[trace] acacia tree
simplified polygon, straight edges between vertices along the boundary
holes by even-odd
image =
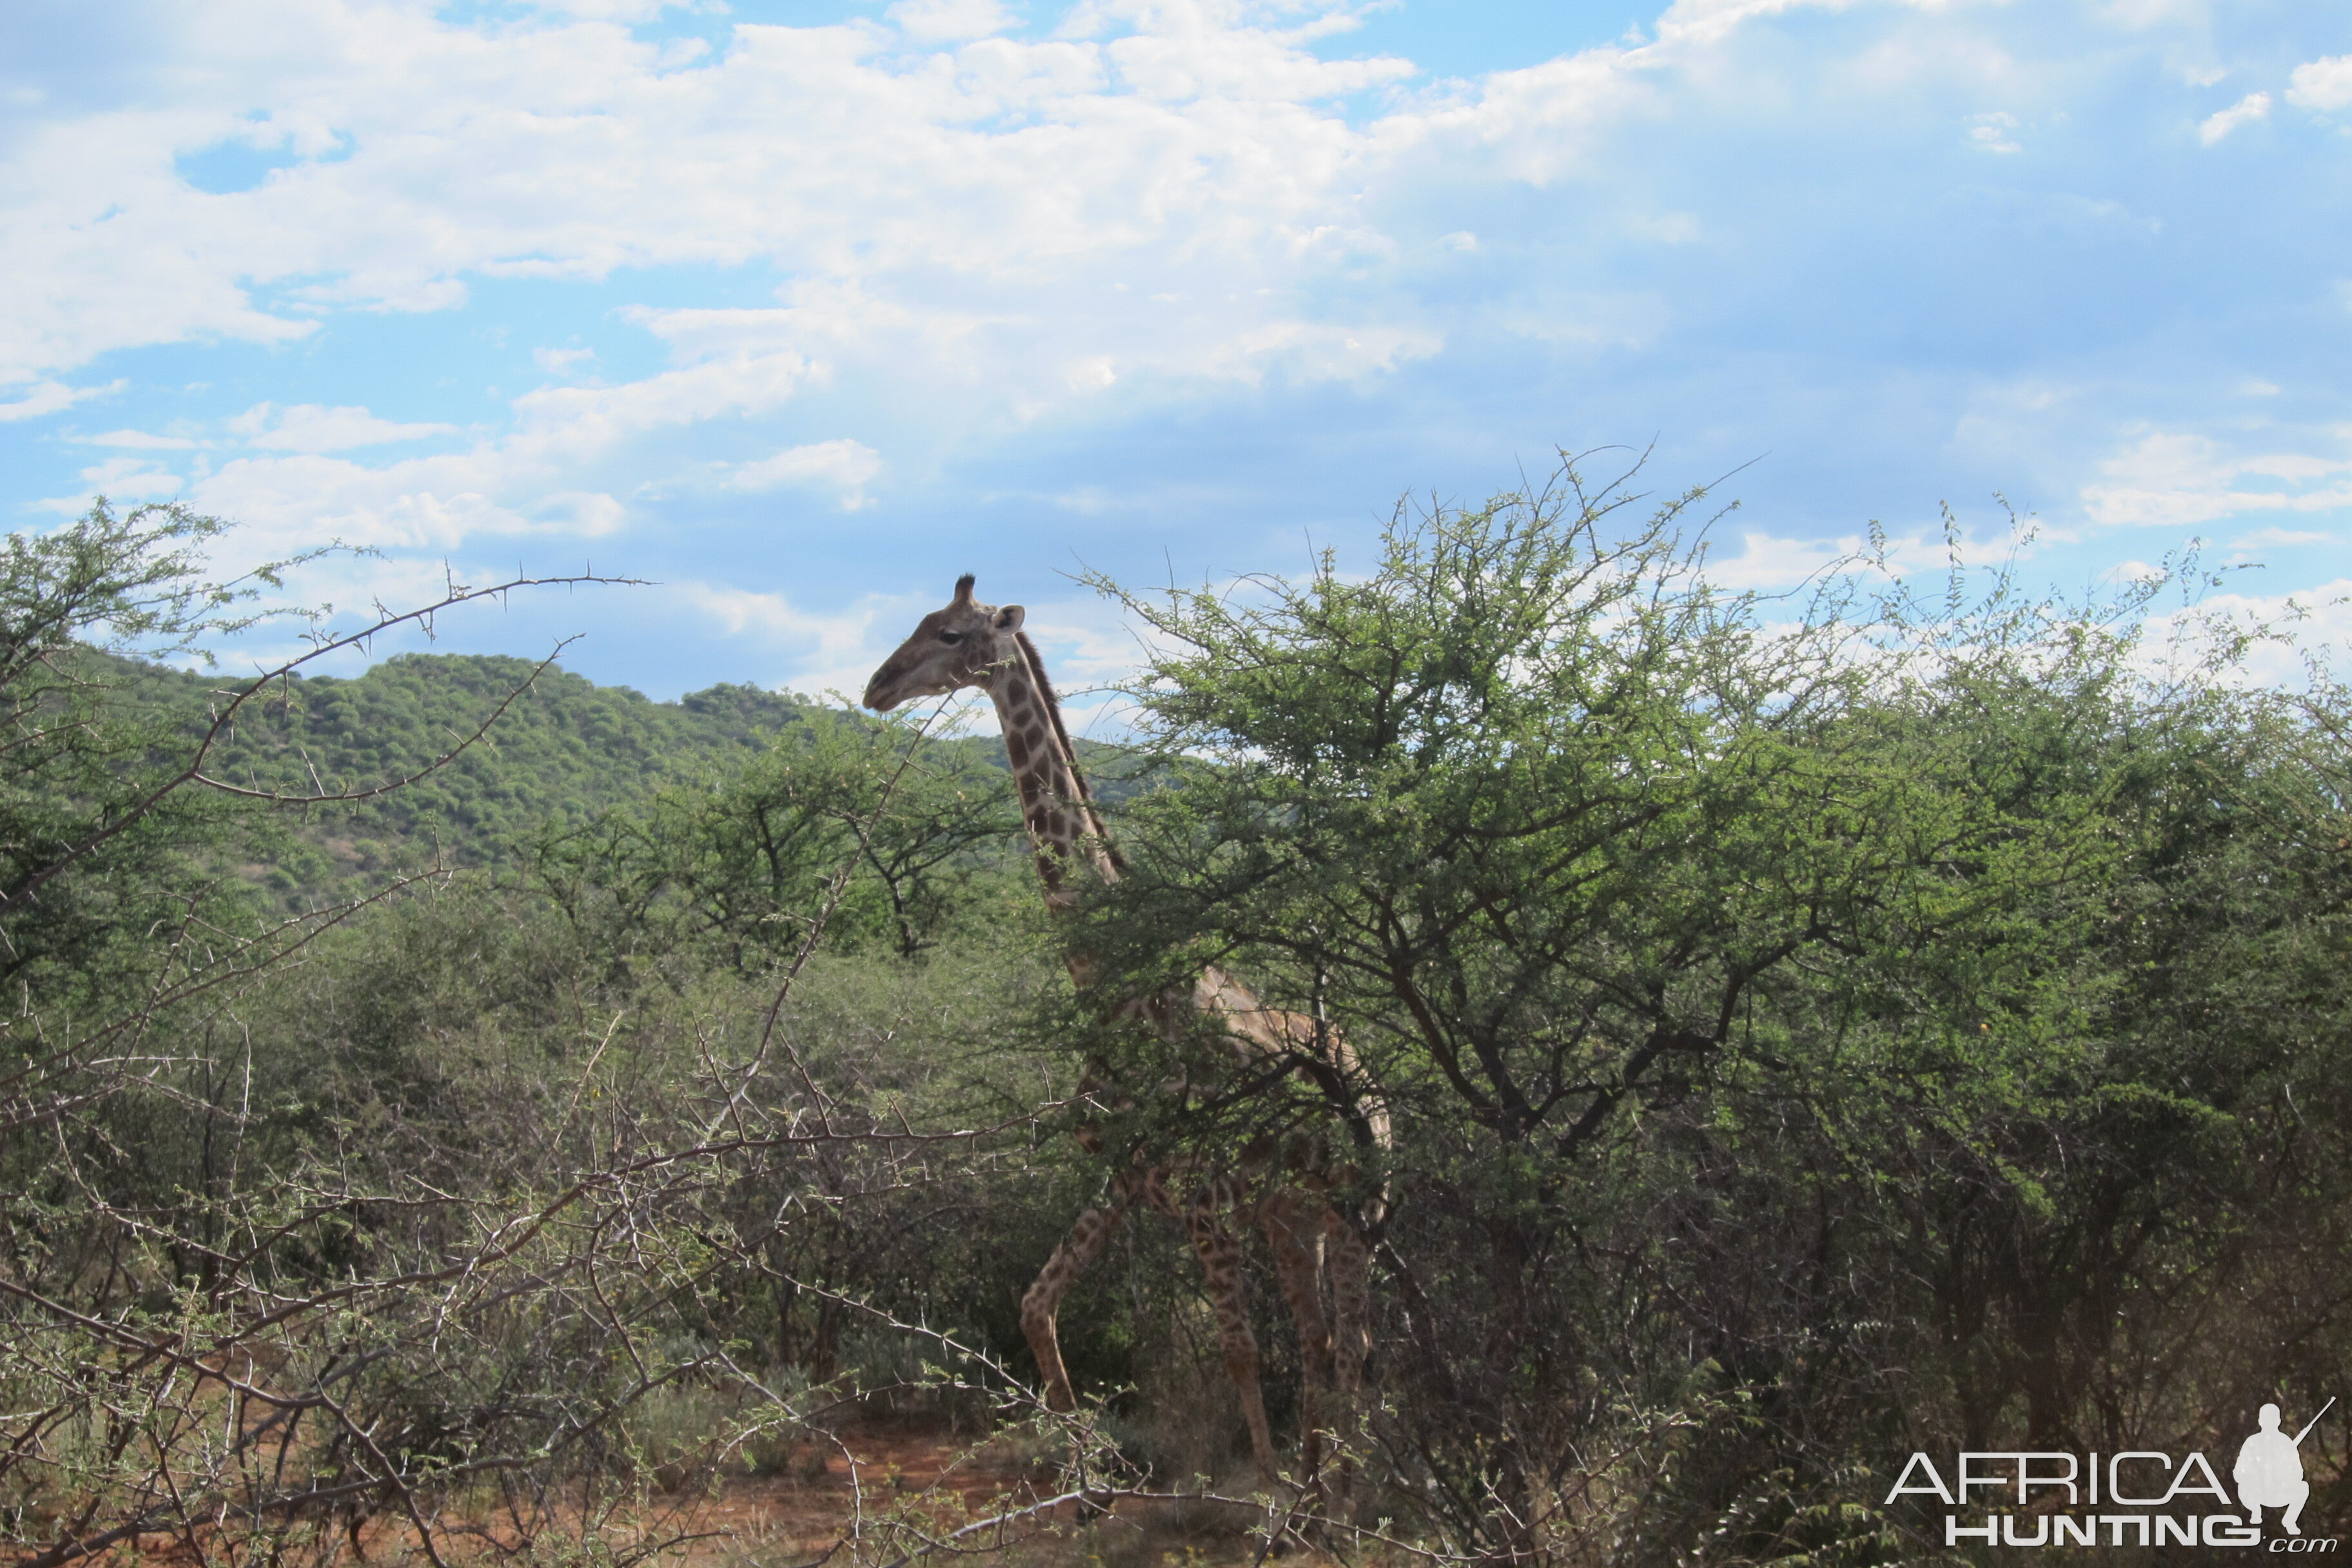
[[[1870,806],[1840,795],[1834,735],[1853,681],[1826,616],[1768,637],[1748,600],[1711,592],[1674,531],[1696,493],[1627,528],[1633,498],[1618,486],[1588,492],[1571,468],[1546,491],[1397,522],[1372,576],[1351,581],[1328,559],[1308,582],[1123,601],[1165,647],[1136,695],[1154,742],[1178,763],[1182,784],[1138,804],[1129,876],[1094,933],[1106,963],[1130,972],[1161,960],[1229,962],[1272,976],[1286,1003],[1339,1020],[1405,1128],[1404,1156],[1423,1201],[1395,1221],[1457,1230],[1441,1247],[1384,1249],[1404,1300],[1425,1411],[1447,1414],[1417,1434],[1412,1464],[1454,1518],[1508,1550],[1528,1550],[1538,1495],[1558,1489],[1594,1401],[1583,1315],[1561,1310],[1555,1266],[1575,1231],[1579,1195],[1564,1183],[1631,1105],[1677,1094],[1707,1058],[1748,1046],[1740,1026],[1755,993],[1792,953],[1817,941],[1884,858],[1879,846],[1833,821]]]
[[[1554,1550],[1640,1504],[1658,1540],[1759,1550],[1821,1530],[1891,1537],[1900,1521],[1843,1518],[1823,1500],[1861,1498],[1847,1472],[1911,1422],[1952,1423],[1972,1440],[2012,1422],[2055,1447],[2125,1382],[2118,1321],[2159,1339],[2194,1320],[2176,1280],[2229,1229],[2229,1146],[2274,1066],[2333,1046],[2183,1039],[2184,1009],[2210,1006],[2221,966],[2257,957],[2243,930],[2191,917],[2197,899],[2231,887],[2246,839],[2213,829],[2210,790],[2275,800],[2292,775],[2242,708],[2146,685],[2131,664],[2146,591],[2096,612],[1994,592],[1976,605],[1822,592],[1791,602],[1717,590],[1685,525],[1697,491],[1639,515],[1626,479],[1590,488],[1571,463],[1545,489],[1397,518],[1376,570],[1145,596],[1095,581],[1150,628],[1158,652],[1131,695],[1174,785],[1137,801],[1121,835],[1131,874],[1095,902],[1087,937],[1108,973],[1149,985],[1205,961],[1234,963],[1281,1003],[1335,1021],[1367,1064],[1366,1082],[1322,1081],[1340,1111],[1382,1098],[1401,1125],[1381,1253],[1394,1286],[1384,1442],[1393,1478],[1445,1528],[1507,1557]],[[2148,940],[2198,947],[2196,994],[2158,1004],[2147,984]],[[2155,1431],[2187,1407],[2144,1378],[2101,1435]],[[2341,913],[2324,890],[2269,917],[2326,921]],[[2307,1350],[2341,1333],[2333,1308],[2293,1331]],[[1671,1485],[1594,1459],[1639,1452]]]
[[[665,789],[644,808],[611,811],[582,826],[544,829],[530,844],[533,879],[582,925],[608,924],[620,945],[649,953],[715,954],[739,973],[757,973],[800,942],[812,900],[847,857],[858,867],[833,927],[838,938],[876,938],[910,959],[936,944],[1019,828],[1000,773],[982,761],[970,745],[919,734],[919,723],[813,710],[746,765],[701,784]]]

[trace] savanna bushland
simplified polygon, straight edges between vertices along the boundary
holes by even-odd
[[[205,575],[212,521],[154,506],[11,539],[0,565],[0,1530],[18,1561],[633,1561],[682,1551],[806,1563],[809,1542],[714,1539],[711,1504],[762,1480],[808,1474],[858,1420],[922,1421],[1013,1457],[984,1494],[862,1486],[826,1547],[844,1564],[982,1552],[1064,1562],[1157,1555],[1144,1499],[1233,1497],[1187,1551],[1560,1564],[1897,1563],[1954,1556],[1889,1483],[1913,1449],[2219,1450],[2265,1399],[2307,1412],[2351,1384],[2352,1095],[2352,704],[2324,649],[2197,613],[2193,567],[2076,604],[1962,572],[1922,597],[1863,563],[1777,598],[1712,587],[1692,494],[1660,504],[1569,468],[1544,489],[1401,511],[1377,557],[1197,593],[1097,586],[1149,632],[1120,747],[1082,745],[1128,873],[1048,922],[998,750],[929,708],[888,721],[739,686],[659,704],[522,660],[404,656],[343,680],[286,668],[231,681],[196,657],[254,628],[274,589]],[[1016,1319],[1020,1293],[1127,1149],[1215,1151],[1310,1123],[1358,1146],[1341,1206],[1371,1233],[1376,1324],[1347,1517],[1297,1490],[1255,1501],[1197,1278],[1173,1226],[1131,1222],[1063,1313],[1080,1412],[1043,1408]],[[1096,997],[1142,994],[1214,963],[1348,1037],[1358,1074],[1203,1079],[1191,1036],[1114,1025]],[[1255,1293],[1276,1422],[1296,1426],[1296,1344],[1265,1280]],[[2343,1518],[2347,1426],[2321,1423],[2303,1446],[2315,1521]],[[1063,965],[1075,947],[1100,978],[1082,999]]]

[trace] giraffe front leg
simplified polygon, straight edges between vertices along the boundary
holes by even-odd
[[[1327,1205],[1323,1210],[1327,1267],[1333,1297],[1335,1384],[1336,1393],[1335,1443],[1337,1453],[1333,1488],[1336,1506],[1343,1518],[1350,1505],[1355,1452],[1363,1437],[1364,1403],[1362,1393],[1371,1350],[1370,1292],[1370,1249],[1360,1229],[1337,1209]]]
[[[1248,1320],[1247,1297],[1239,1242],[1210,1200],[1196,1202],[1185,1215],[1186,1230],[1202,1266],[1218,1326],[1223,1362],[1240,1401],[1251,1437],[1254,1459],[1260,1487],[1270,1491],[1276,1486],[1277,1470],[1262,1392],[1259,1352]]]
[[[1296,1189],[1285,1189],[1268,1197],[1260,1208],[1260,1221],[1273,1252],[1276,1274],[1298,1336],[1302,1363],[1300,1479],[1311,1493],[1321,1489],[1324,1448],[1331,1418],[1327,1396],[1333,1385],[1334,1363],[1331,1330],[1323,1306],[1324,1229],[1319,1203]]]
[[[1127,1212],[1124,1201],[1089,1207],[1080,1216],[1022,1300],[1021,1324],[1037,1365],[1048,1408],[1063,1414],[1076,1410],[1076,1402],[1058,1343],[1057,1315],[1063,1299],[1105,1248]]]

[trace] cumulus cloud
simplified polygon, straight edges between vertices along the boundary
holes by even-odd
[[[908,38],[920,42],[958,41],[990,36],[1004,30],[1013,20],[998,0],[899,0],[884,13]]]
[[[824,614],[797,604],[786,595],[690,580],[660,589],[661,597],[719,636],[758,646],[775,672],[774,683],[811,692],[836,689],[854,693],[904,633],[900,621],[909,625],[932,605],[918,609],[906,598],[868,595],[848,609]]]
[[[456,433],[455,426],[436,423],[402,423],[378,418],[364,407],[299,405],[279,410],[265,401],[229,421],[228,429],[244,437],[253,448],[315,454],[414,440]]]
[[[2270,93],[2256,90],[2231,107],[2219,111],[2206,119],[2200,127],[2200,140],[2206,146],[2213,145],[2241,125],[2261,121],[2268,117],[2272,102]]]
[[[118,389],[121,384],[77,388],[54,381],[43,380],[35,384],[24,396],[0,404],[0,422],[10,422],[43,416],[71,407],[75,403]]]
[[[104,477],[248,519],[281,545],[330,534],[397,549],[457,551],[472,537],[614,535],[658,521],[667,495],[718,511],[790,486],[853,510],[876,500],[887,452],[892,504],[970,456],[1095,426],[1144,429],[1171,408],[1220,416],[1314,387],[1327,409],[1365,407],[1382,386],[1527,378],[1525,405],[1590,409],[1559,388],[1606,382],[1735,310],[1758,357],[1810,353],[1765,318],[1843,260],[1791,235],[1877,198],[1954,203],[1902,219],[1916,249],[1965,254],[1975,205],[2003,206],[2022,246],[2040,229],[2158,231],[2154,212],[2126,212],[2104,165],[2076,164],[2063,190],[2026,187],[2044,140],[2087,148],[2094,50],[2047,50],[2016,8],[1940,0],[1676,0],[1641,35],[1465,80],[1430,81],[1402,58],[1329,58],[1318,40],[1357,21],[1353,0],[1089,0],[1048,37],[1029,36],[1001,0],[898,0],[829,27],[696,20],[724,43],[644,36],[659,0],[550,0],[523,24],[467,25],[440,6],[355,0],[189,0],[157,13],[172,69],[114,107],[46,111],[0,151],[0,274],[12,281],[0,336],[1,419],[35,420],[96,393],[67,382],[100,354],[175,342],[292,343],[358,310],[436,312],[529,283],[606,285],[593,308],[615,342],[568,321],[512,357],[450,395],[504,404],[492,424],[401,423],[360,405],[386,397],[358,380],[197,423],[137,411],[90,444],[160,453],[193,440],[232,461],[109,468]],[[2080,459],[2052,482],[2101,521],[2130,524],[2327,506],[2346,475],[2265,473],[2233,448],[2148,436],[2083,488]],[[2160,120],[2182,123],[2204,57],[2158,37],[2195,0],[2111,0],[2083,23],[2168,93]],[[1759,586],[1799,578],[1854,542],[1798,542],[1784,523],[1726,547],[1719,569]],[[1781,135],[1904,154],[1895,184],[1798,150],[1789,186],[1742,150]],[[2352,57],[2312,60],[2271,91],[2306,110],[2352,104]],[[996,479],[1072,515],[1108,515],[1097,473]],[[1933,332],[1913,297],[1862,299],[1821,338],[1846,354],[1890,314]],[[268,173],[216,193],[183,175],[222,147],[268,153]],[[2202,122],[2209,146],[2275,107],[2258,91]],[[2052,423],[2037,408],[2004,427],[2028,437]],[[1430,402],[1430,430],[1468,404]],[[1413,368],[1459,352],[1465,372]]]
[[[2352,458],[2305,452],[2277,452],[2232,455],[2212,437],[2193,432],[2151,431],[2102,466],[2106,480],[2084,487],[2081,495],[2084,510],[2095,522],[2112,525],[2192,527],[2244,513],[2272,510],[2319,512],[2352,506]],[[2336,432],[2339,442],[2352,432]]]
[[[492,32],[444,24],[424,8],[213,0],[174,10],[175,47],[215,67],[209,92],[168,110],[117,111],[52,122],[8,160],[16,191],[0,255],[17,298],[0,331],[0,369],[75,365],[110,349],[208,336],[283,342],[315,331],[315,311],[352,306],[427,311],[462,302],[467,277],[594,279],[631,265],[769,263],[803,278],[879,280],[915,268],[994,284],[1051,288],[1103,265],[1282,268],[1304,236],[1327,237],[1317,266],[1336,257],[1328,237],[1350,227],[1347,165],[1365,139],[1316,102],[1411,74],[1403,60],[1323,62],[1282,33],[1234,25],[1216,5],[1180,4],[1134,13],[1118,37],[1029,42],[992,37],[911,62],[882,54],[887,32],[869,25],[800,28],[742,23],[721,58],[677,70],[660,47],[595,24]],[[177,178],[173,159],[213,144],[259,140],[319,149],[248,189],[211,195]],[[993,31],[1005,18],[992,0],[904,0],[890,13],[909,41],[931,47]],[[223,47],[284,29],[283,51]],[[635,6],[572,6],[573,12],[618,17]]]
[[[1738,552],[1723,550],[1719,539],[1708,554],[1705,575],[1717,586],[1736,591],[1770,592],[1793,588],[1819,578],[1858,571],[1883,572],[1903,578],[1942,573],[1956,565],[1965,568],[1997,566],[2014,557],[2021,546],[2021,537],[2006,529],[1948,537],[1940,528],[1914,527],[1885,531],[1875,544],[1860,532],[1825,538],[1802,539],[1777,536],[1765,530],[1741,530]]]
[[[2326,57],[2295,67],[2286,96],[2290,102],[2306,110],[2332,110],[2352,106],[2352,55]]]
[[[734,467],[724,480],[729,489],[756,493],[785,485],[814,483],[839,489],[843,510],[859,510],[868,502],[862,488],[882,471],[880,454],[854,439],[839,439],[790,447],[769,458]]]
[[[2252,552],[2270,548],[2294,548],[2309,544],[2333,542],[2336,536],[2328,532],[2288,529],[2273,526],[2256,530],[2230,541],[2231,549],[2240,552]]]
[[[2352,578],[2340,577],[2303,590],[2269,595],[2237,592],[2211,593],[2190,605],[2152,616],[2145,626],[2143,664],[2156,671],[2193,679],[2207,679],[2206,652],[2252,634],[2236,661],[2221,671],[2226,683],[2250,687],[2297,689],[2308,679],[2305,654],[2321,654],[2324,662],[2338,662],[2352,647]]]
[[[2012,137],[2020,123],[2015,116],[2006,111],[1991,111],[1973,116],[1969,134],[1971,144],[1979,150],[1999,153],[2014,153],[2021,151],[2021,144]]]
[[[152,458],[125,456],[108,459],[79,472],[85,488],[75,494],[41,500],[32,503],[37,510],[71,516],[83,512],[94,497],[102,495],[115,501],[166,500],[177,496],[187,483],[184,477],[157,466]]]
[[[55,373],[114,349],[203,338],[290,342],[339,309],[437,310],[463,301],[468,279],[600,279],[631,267],[765,264],[794,280],[776,310],[643,313],[691,362],[749,353],[803,382],[847,363],[919,367],[931,385],[968,389],[967,417],[1034,419],[1071,400],[1192,379],[1255,384],[1374,378],[1443,349],[1448,327],[1406,291],[1350,304],[1345,283],[1402,255],[1402,240],[1369,213],[1366,191],[1439,165],[1540,184],[1583,164],[1604,127],[1661,102],[1656,83],[1788,0],[1679,0],[1650,45],[1591,48],[1351,121],[1334,100],[1413,79],[1404,58],[1323,59],[1308,45],[1358,17],[1324,0],[1265,8],[1237,0],[1091,0],[1048,39],[1008,38],[999,0],[899,0],[877,22],[801,28],[740,22],[715,56],[641,40],[610,23],[646,20],[656,0],[566,0],[528,29],[469,28],[419,7],[312,0],[196,0],[170,11],[162,45],[190,66],[151,105],[49,119],[6,155],[0,261],[16,296],[0,330],[0,375]],[[453,432],[307,404],[251,432],[257,450],[319,454]],[[208,194],[180,178],[176,159],[232,143],[292,159],[247,189]],[[520,426],[592,427],[595,410],[548,395],[515,403]],[[1425,255],[1475,259],[1480,241],[1463,229],[1417,241]],[[570,389],[616,404],[678,390],[657,377],[625,389]],[[573,373],[593,351],[547,349],[541,368]],[[1668,215],[1660,234],[1679,244],[1701,232],[1689,215]],[[54,411],[46,389],[21,408]]]
[[[797,353],[738,351],[614,386],[544,386],[513,398],[513,427],[463,448],[373,465],[330,454],[363,446],[454,433],[454,426],[380,421],[362,408],[256,405],[232,423],[260,455],[235,458],[194,483],[191,497],[206,509],[240,519],[257,548],[278,553],[324,535],[371,547],[454,551],[476,534],[604,536],[625,527],[629,508],[606,489],[581,483],[582,477],[661,432],[702,422],[766,413],[790,397],[806,379],[809,364]],[[855,468],[835,453],[835,474]]]

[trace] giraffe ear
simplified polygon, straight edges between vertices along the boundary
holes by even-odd
[[[1023,624],[1025,615],[1024,608],[1017,604],[1001,607],[995,620],[995,628],[1001,632],[1017,631]]]

